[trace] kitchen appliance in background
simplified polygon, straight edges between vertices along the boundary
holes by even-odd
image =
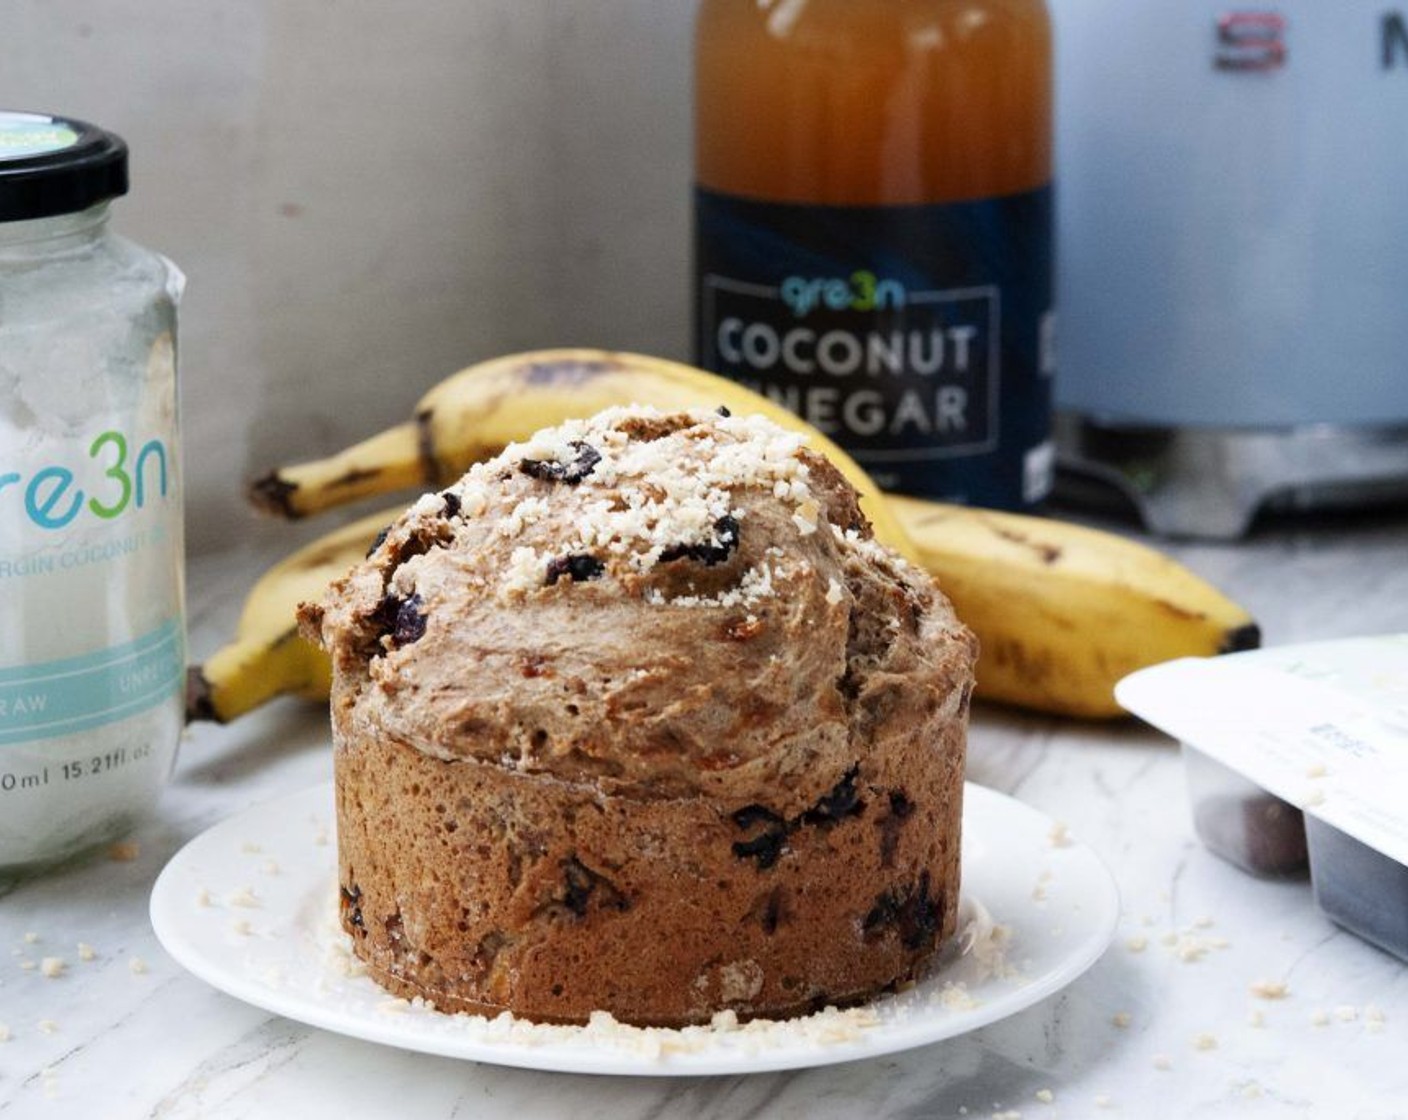
[[[1408,6],[1380,0],[1293,0],[1257,7],[1105,0],[1052,0],[1056,33],[1059,367],[1056,390],[1062,494],[1078,498],[1121,493],[1135,504],[1149,529],[1168,535],[1238,538],[1259,510],[1349,506],[1408,497]]]

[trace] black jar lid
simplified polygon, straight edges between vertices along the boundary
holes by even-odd
[[[128,191],[127,148],[122,138],[86,122],[41,114],[0,110],[0,222],[30,220],[77,212]]]

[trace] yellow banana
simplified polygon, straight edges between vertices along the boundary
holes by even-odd
[[[1113,696],[1113,684],[1129,671],[1170,658],[1251,648],[1260,638],[1249,614],[1169,557],[1121,536],[1056,521],[880,494],[862,469],[830,440],[780,406],[725,379],[665,359],[596,350],[545,350],[479,363],[442,381],[423,397],[412,419],[328,458],[278,469],[251,486],[251,499],[267,510],[295,518],[377,493],[450,483],[471,465],[544,427],[620,404],[643,403],[666,409],[726,406],[736,412],[759,412],[807,436],[810,446],[829,457],[858,489],[877,536],[931,571],[982,644],[977,696],[1053,713],[1095,718],[1123,715]],[[326,657],[296,634],[294,609],[348,569],[398,511],[388,511],[358,521],[302,549],[267,572],[248,596],[237,639],[193,673],[191,717],[227,720],[283,692],[326,697],[329,677]]]
[[[295,613],[299,602],[320,598],[327,586],[365,555],[376,534],[402,512],[394,509],[356,521],[308,544],[268,569],[249,591],[237,625],[236,638],[187,674],[187,719],[226,722],[282,694],[293,694],[316,700],[326,699],[331,685],[330,663],[326,655],[299,635]]]
[[[532,351],[482,362],[455,373],[432,388],[415,407],[414,418],[324,459],[278,468],[249,485],[250,501],[265,511],[294,519],[361,498],[412,487],[438,487],[458,479],[470,465],[499,453],[509,443],[523,440],[537,430],[616,405],[643,404],[666,410],[725,406],[735,413],[761,413],[784,427],[804,434],[810,447],[829,458],[861,494],[861,506],[873,525],[876,537],[916,561],[918,557],[866,472],[834,442],[782,406],[732,381],[676,362],[632,353],[582,349]]]
[[[888,504],[906,528],[928,570],[935,575],[958,615],[981,639],[976,696],[1066,715],[1100,719],[1125,714],[1112,695],[1115,682],[1135,669],[1177,657],[1210,655],[1257,647],[1259,627],[1245,610],[1164,553],[1114,534],[1044,518],[945,505],[890,494]]]

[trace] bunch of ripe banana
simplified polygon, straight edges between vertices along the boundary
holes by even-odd
[[[1163,660],[1252,648],[1260,638],[1249,613],[1164,554],[1117,535],[1053,520],[881,494],[861,468],[830,440],[782,407],[726,379],[654,357],[586,350],[551,350],[510,356],[469,367],[438,384],[422,400],[410,420],[328,458],[278,469],[250,486],[251,501],[267,511],[293,519],[378,493],[448,485],[472,465],[541,428],[617,405],[636,403],[669,409],[725,406],[734,413],[758,412],[805,436],[810,447],[828,456],[858,489],[877,536],[931,571],[981,644],[977,696],[1063,715],[1097,718],[1121,715],[1112,687],[1125,673]],[[326,698],[330,679],[326,656],[298,635],[293,612],[364,555],[376,534],[400,512],[394,509],[362,519],[310,544],[267,571],[249,593],[234,641],[190,673],[189,718],[227,721],[281,693]]]

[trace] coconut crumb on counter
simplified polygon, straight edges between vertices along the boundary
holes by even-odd
[[[147,963],[140,957],[134,956],[129,958],[128,963],[129,972],[135,975],[139,975],[146,974],[149,970]]]
[[[1331,1021],[1330,1013],[1320,1008],[1312,1013],[1310,1019],[1311,1024],[1318,1027],[1322,1027],[1328,1025]]]
[[[22,939],[26,945],[31,945],[36,944],[41,940],[39,935],[37,932],[29,931],[24,933]]]
[[[1359,1017],[1359,1009],[1351,1005],[1340,1005],[1335,1008],[1334,1013],[1336,1019],[1342,1022],[1351,1022],[1356,1021]]]
[[[139,858],[141,852],[140,841],[133,839],[129,839],[115,842],[109,846],[107,855],[110,860],[116,862],[133,862]]]
[[[64,975],[67,969],[67,964],[65,960],[56,956],[48,956],[43,958],[40,964],[40,972],[45,978],[53,979]]]
[[[10,1028],[5,1023],[0,1023],[0,1043],[8,1042],[13,1038],[12,1033]]]
[[[38,1030],[45,1034],[53,1034],[58,1032],[59,1028],[59,1024],[54,1020],[45,1018],[38,1021],[37,1026]]]
[[[1063,848],[1071,846],[1072,842],[1068,826],[1064,821],[1057,820],[1053,822],[1047,837],[1048,845],[1053,848]]]
[[[1283,982],[1263,979],[1253,982],[1249,987],[1250,993],[1256,998],[1266,1000],[1279,1000],[1287,998],[1290,994],[1288,986]]]
[[[97,953],[93,946],[84,942],[77,943],[77,954],[80,960],[84,962],[90,962],[96,959]]]
[[[1211,951],[1229,948],[1230,943],[1226,938],[1219,936],[1208,936],[1200,934],[1194,929],[1165,934],[1161,939],[1162,944],[1170,948],[1177,958],[1185,963],[1192,963],[1200,960]]]
[[[1199,1051],[1208,1051],[1217,1049],[1219,1044],[1216,1036],[1209,1032],[1200,1032],[1193,1037],[1192,1042],[1193,1049]]]
[[[1119,1011],[1114,1014],[1111,1019],[1112,1026],[1122,1029],[1128,1028],[1132,1020],[1130,1013],[1123,1011]]]
[[[1046,1104],[1050,1104],[1054,1102],[1055,1096],[1053,1091],[1046,1088],[1038,1090],[1034,1095],[1037,1100]]]
[[[1127,950],[1132,953],[1141,953],[1147,948],[1148,944],[1147,938],[1141,935],[1132,936],[1126,940],[1125,945]]]

